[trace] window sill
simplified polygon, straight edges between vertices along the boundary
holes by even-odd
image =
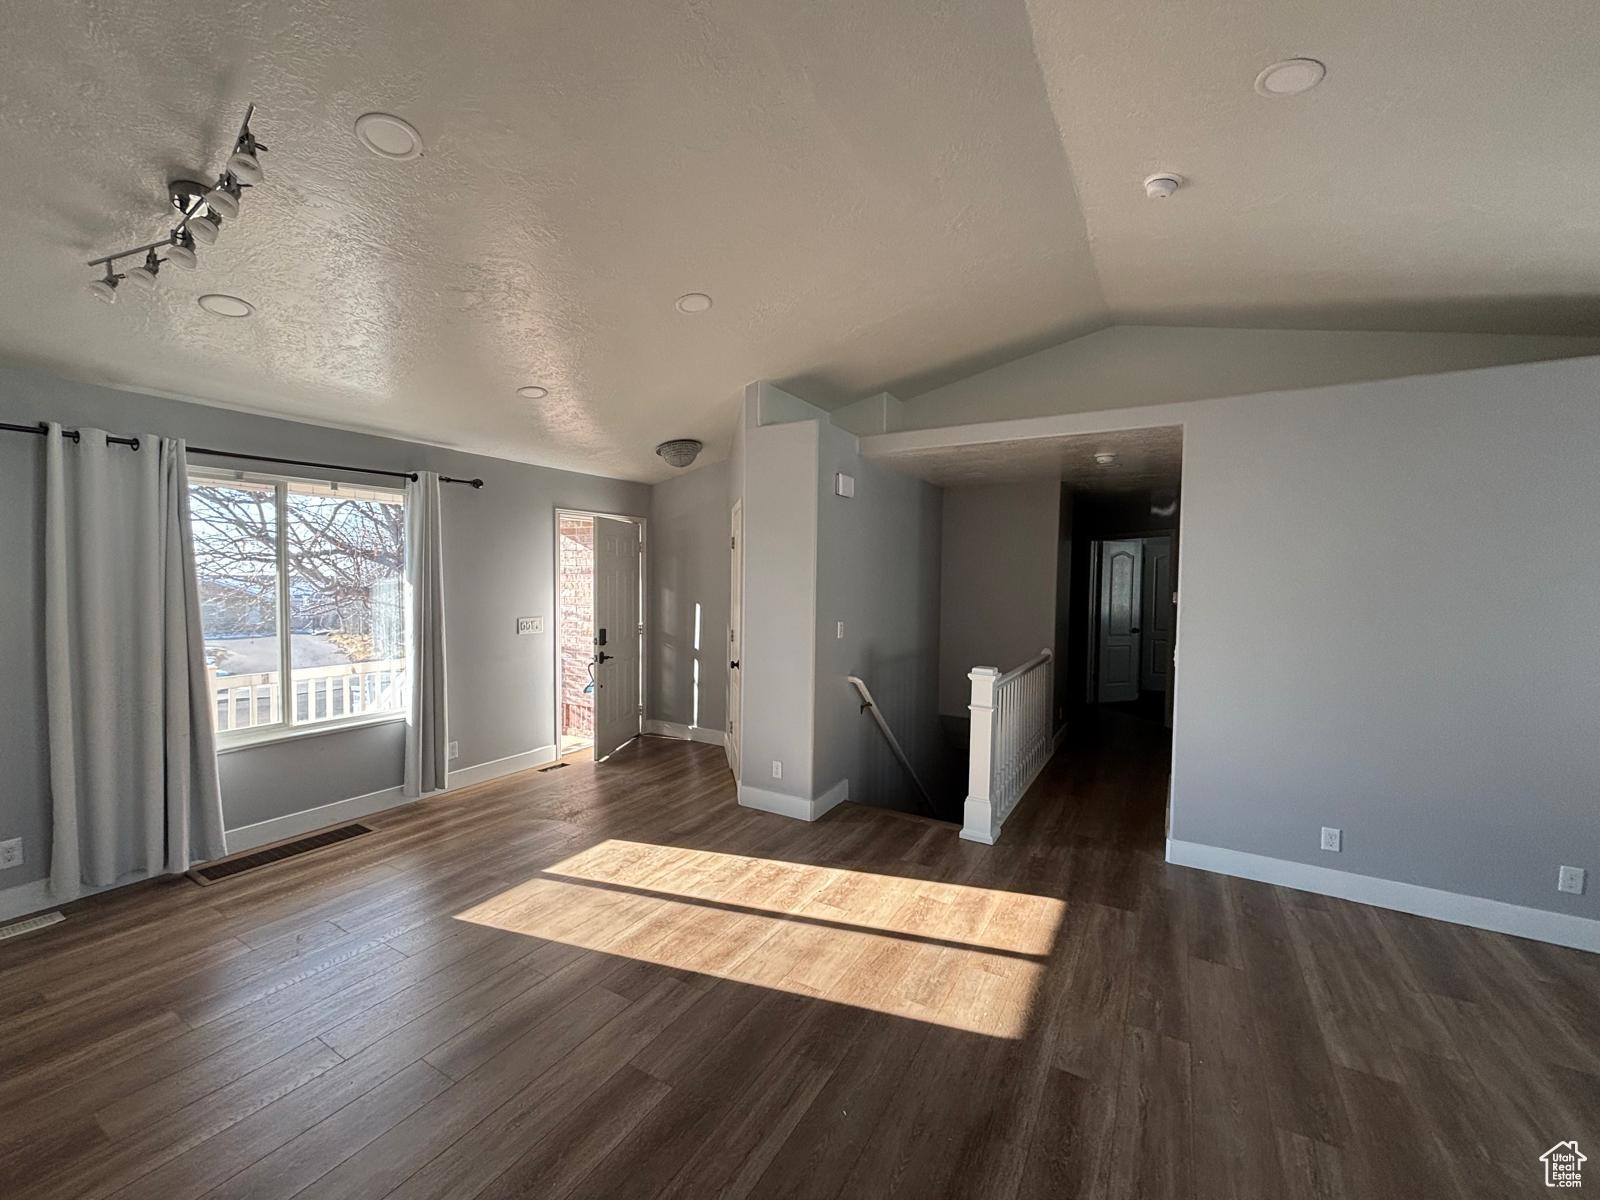
[[[231,736],[219,734],[217,738],[217,751],[219,755],[269,745],[361,729],[397,722],[403,722],[408,718],[406,713],[386,713],[353,719],[290,727],[273,727],[256,732]]]

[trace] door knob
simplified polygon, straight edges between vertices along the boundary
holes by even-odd
[[[609,655],[602,650],[598,653],[595,661],[597,664],[601,664],[614,658],[615,656]]]

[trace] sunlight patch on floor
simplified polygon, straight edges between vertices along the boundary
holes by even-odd
[[[462,920],[660,965],[998,1037],[1019,1038],[1063,914],[1063,902],[1039,896],[689,848],[608,839],[457,915]]]

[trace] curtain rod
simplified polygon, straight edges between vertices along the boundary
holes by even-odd
[[[240,460],[317,468],[325,470],[416,480],[416,473],[284,458],[189,446],[186,453]],[[44,435],[49,431],[45,423],[29,425],[0,422],[0,430]],[[440,476],[441,482],[465,484],[480,490],[484,485],[482,478],[461,478]],[[126,445],[135,450],[140,448],[139,438],[108,436],[108,443]],[[75,442],[81,440],[78,430],[63,430],[63,436]]]

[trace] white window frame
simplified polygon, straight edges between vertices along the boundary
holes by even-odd
[[[296,723],[294,716],[294,693],[287,565],[287,498],[290,483],[313,483],[348,486],[394,494],[407,506],[408,498],[404,487],[336,479],[320,476],[190,467],[187,472],[187,483],[226,485],[240,482],[274,486],[277,587],[277,622],[279,649],[279,720],[239,730],[214,729],[218,753],[407,720],[408,713],[402,710]],[[414,649],[407,640],[408,669],[414,668]],[[213,698],[211,718],[215,723]]]

